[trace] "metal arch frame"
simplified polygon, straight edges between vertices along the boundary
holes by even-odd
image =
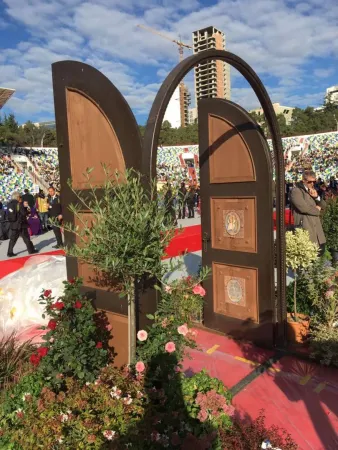
[[[188,72],[198,64],[213,59],[222,60],[238,70],[249,83],[257,96],[264,112],[271,134],[273,146],[275,166],[277,193],[276,197],[277,229],[277,297],[279,301],[277,307],[277,320],[276,341],[277,345],[285,346],[286,342],[286,277],[285,254],[285,199],[284,195],[285,185],[283,149],[277,119],[269,96],[263,84],[257,74],[246,62],[236,55],[227,51],[211,49],[191,56],[182,61],[172,70],[163,83],[154,100],[148,119],[145,132],[143,145],[142,162],[143,173],[150,174],[153,179],[156,175],[156,163],[158,142],[162,123],[166,109],[175,89]]]

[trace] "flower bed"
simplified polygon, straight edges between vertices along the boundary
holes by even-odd
[[[35,349],[31,356],[31,368],[11,389],[2,392],[0,408],[0,448],[15,450],[31,450],[41,448],[66,450],[73,449],[119,449],[130,448],[144,450],[169,448],[174,449],[254,449],[246,443],[241,447],[236,446],[241,433],[247,437],[251,432],[237,420],[229,391],[218,379],[212,378],[204,371],[188,376],[181,371],[181,361],[187,354],[187,349],[195,346],[192,318],[202,308],[205,292],[201,284],[201,278],[190,278],[169,284],[164,284],[157,288],[161,291],[161,300],[157,311],[151,318],[153,322],[149,330],[138,330],[137,360],[130,367],[114,368],[113,356],[108,344],[111,329],[102,316],[97,314],[89,300],[79,294],[81,280],[65,281],[65,290],[62,298],[54,299],[51,291],[44,291],[40,299],[49,318],[43,345]],[[290,437],[291,444],[282,450],[296,448]],[[255,439],[263,436],[255,431]]]

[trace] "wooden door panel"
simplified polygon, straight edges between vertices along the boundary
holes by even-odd
[[[84,176],[87,168],[95,167],[91,175],[91,181],[94,186],[102,186],[105,176],[102,163],[114,170],[123,173],[125,169],[125,163],[120,143],[109,120],[99,106],[82,92],[66,89],[67,109],[67,114],[71,171],[71,175],[74,189],[86,189],[86,180]]]
[[[105,184],[105,176],[102,164],[108,165],[111,171],[123,173],[127,167],[141,171],[142,144],[138,126],[134,116],[122,95],[104,75],[92,67],[76,61],[64,61],[52,64],[56,125],[59,154],[61,193],[64,220],[82,227],[81,220],[90,221],[91,217],[88,210],[81,211],[81,219],[77,224],[73,215],[67,206],[71,203],[78,203],[76,196],[71,190],[67,182],[72,179],[74,189],[81,190],[85,196],[88,190],[84,174],[87,168],[94,168],[91,174],[92,185],[99,188]],[[128,332],[127,299],[120,299],[110,284],[89,265],[82,263],[75,258],[67,257],[67,274],[69,278],[79,276],[84,278],[83,293],[93,294],[93,301],[96,307],[109,312],[109,319],[113,327],[112,333],[114,337],[112,343],[118,356],[116,362],[120,364],[127,362],[128,350]],[[140,326],[144,326],[146,314],[154,311],[155,301],[148,292],[147,300],[143,302],[139,320]],[[65,233],[66,244],[71,244],[77,240],[72,233]],[[100,196],[103,192],[98,189],[97,192]]]
[[[210,159],[210,183],[225,183],[234,182],[255,181],[255,171],[250,150],[241,134],[238,133],[235,126],[230,122],[221,117],[211,114],[208,115]],[[234,148],[236,148],[236,152],[233,152]]]
[[[272,173],[269,149],[258,127],[244,110],[234,103],[220,99],[204,99],[199,102],[199,126],[202,221],[202,236],[204,240],[202,255],[202,265],[212,267],[212,275],[205,283],[207,293],[204,314],[204,322],[207,327],[239,337],[252,340],[259,344],[272,347],[273,343],[275,315],[273,257],[272,188]]]

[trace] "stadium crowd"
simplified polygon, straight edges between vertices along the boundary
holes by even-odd
[[[310,136],[283,138],[286,171],[285,175],[287,199],[288,201],[288,193],[292,188],[302,177],[304,170],[313,170],[317,176],[317,188],[322,195],[328,195],[337,191],[338,166],[338,133],[333,132]],[[60,191],[59,170],[57,148],[18,148],[12,150],[0,149],[0,201],[4,204],[9,201],[13,191],[23,192],[26,188],[29,192],[42,187],[35,184],[33,175],[24,164],[20,166],[20,160],[16,161],[15,155],[21,155],[29,159],[40,179],[44,180],[45,187],[54,186],[56,191]],[[192,159],[184,162],[181,155],[187,152],[191,155],[198,155],[198,145],[188,146],[159,147],[158,152],[157,163],[157,174],[158,182],[169,189],[174,199],[173,205],[179,216],[183,216],[182,205],[178,208],[180,193],[183,182],[188,189],[187,196],[190,191],[188,187],[193,186],[194,194],[189,196],[195,200],[190,202],[197,206],[199,197],[199,168],[195,167]],[[195,168],[197,178],[193,181],[189,167]],[[272,143],[268,141],[270,148]],[[185,208],[189,209],[187,203]]]

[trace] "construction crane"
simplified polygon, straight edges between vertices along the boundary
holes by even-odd
[[[184,43],[180,40],[176,40],[171,38],[160,32],[149,27],[142,25],[138,25],[138,27],[145,30],[157,35],[174,43],[177,45],[178,45],[179,51],[179,61],[182,61],[184,56],[183,53],[183,48],[185,48],[192,49],[193,47],[189,45]]]
[[[189,97],[187,89],[182,80],[179,85],[179,95],[180,109],[180,113],[181,127],[185,127],[187,123],[186,116],[186,109],[185,105],[188,101],[188,107],[189,105]],[[142,25],[138,25],[139,28],[143,29],[161,37],[174,43],[178,45],[179,53],[179,59],[180,63],[184,57],[183,51],[184,52],[183,48],[193,49],[193,47],[189,45],[184,43],[180,40],[176,40],[171,38],[160,32],[149,27]],[[187,102],[186,101],[187,98]]]

